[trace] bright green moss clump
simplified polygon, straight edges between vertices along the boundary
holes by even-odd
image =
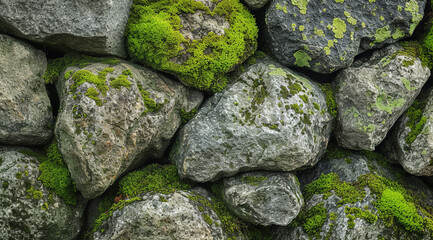
[[[190,111],[189,112],[184,109],[180,109],[180,113],[182,124],[186,124],[190,119],[196,115],[198,111],[197,108],[194,108]]]
[[[77,197],[76,193],[75,184],[71,178],[69,171],[66,165],[63,160],[60,150],[58,149],[57,142],[53,141],[47,149],[47,157],[39,157],[39,161],[41,161],[39,168],[41,174],[38,179],[38,180],[42,181],[45,186],[51,189],[61,198],[68,204],[72,205],[76,205]]]
[[[431,23],[432,25],[429,32],[428,33],[425,37],[423,37],[421,44],[422,45],[422,49],[424,56],[424,60],[430,69],[432,69],[433,67],[433,23]]]
[[[406,124],[411,130],[408,135],[405,139],[406,143],[410,145],[417,137],[421,132],[422,131],[427,120],[427,118],[423,116],[423,112],[427,102],[427,100],[420,101],[416,100],[415,100],[412,105],[408,108],[407,113],[406,113],[409,119],[409,120]]]
[[[326,103],[327,105],[329,115],[330,113],[333,117],[337,117],[338,112],[337,109],[337,105],[335,99],[335,98],[332,87],[330,83],[320,84],[322,90],[325,94]]]
[[[178,76],[184,84],[202,90],[221,91],[228,81],[224,75],[246,59],[256,50],[258,32],[254,18],[238,0],[221,0],[212,11],[201,2],[189,0],[134,0],[126,30],[127,44],[128,50],[131,57],[156,69]],[[225,34],[220,36],[212,32],[200,39],[188,39],[179,32],[182,27],[179,14],[192,14],[197,11],[202,11],[202,14],[223,16],[231,26],[225,30]]]

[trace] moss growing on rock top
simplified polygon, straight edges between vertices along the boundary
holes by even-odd
[[[212,10],[202,2],[189,0],[163,0],[159,1],[151,0],[134,0],[126,30],[128,52],[133,59],[140,61],[155,69],[176,75],[184,84],[200,90],[215,91],[221,91],[228,81],[224,75],[246,59],[256,50],[258,32],[254,18],[238,0],[223,0],[217,3],[208,1],[216,5]],[[223,17],[230,25],[223,35],[210,32],[201,39],[189,39],[179,31],[184,27],[180,15],[196,13],[201,10],[200,14],[213,16],[218,15]]]

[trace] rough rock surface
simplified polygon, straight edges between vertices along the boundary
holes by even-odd
[[[238,216],[244,220],[251,223],[265,226],[274,225],[279,225],[286,226],[298,215],[304,203],[303,197],[300,188],[299,182],[295,175],[291,173],[263,172],[251,172],[238,175],[234,177],[224,179],[224,187],[223,194],[224,200],[229,208]]]
[[[391,161],[399,162],[407,172],[419,176],[433,176],[433,124],[432,120],[433,116],[433,89],[430,89],[420,95],[409,109],[408,111],[403,114],[397,122],[384,142],[383,147],[381,150]]]
[[[255,10],[259,9],[263,7],[269,2],[271,1],[269,0],[243,0],[244,3],[249,7],[254,10]]]
[[[39,239],[43,240],[68,239],[75,239],[80,231],[81,221],[85,206],[85,201],[79,201],[75,207],[68,205],[54,193],[43,185],[38,179],[40,172],[38,168],[39,164],[37,158],[20,153],[21,149],[3,148],[0,148],[0,239]]]
[[[56,47],[60,49],[65,48],[83,52],[105,55],[115,55],[121,57],[126,57],[126,53],[124,35],[124,29],[126,25],[132,0],[65,1],[57,0],[46,1],[44,0],[0,0],[0,32],[4,32],[22,38]]]
[[[36,145],[47,143],[53,137],[53,132],[51,128],[53,119],[50,101],[47,94],[42,76],[44,74],[47,63],[46,57],[44,53],[27,44],[8,36],[0,34],[0,135],[0,144],[7,144]]]
[[[221,93],[216,94],[207,101],[195,117],[190,120],[180,132],[170,154],[171,159],[175,163],[182,178],[187,178],[201,182],[210,181],[223,177],[232,176],[239,172],[254,170],[289,171],[313,165],[319,160],[327,145],[331,130],[332,119],[327,110],[324,94],[317,84],[272,61],[263,61],[249,67],[234,84],[230,86]]]
[[[421,60],[414,56],[412,56],[398,44],[393,44],[381,50],[374,52],[371,57],[362,59],[354,62],[354,64],[340,72],[336,78],[335,97],[338,109],[337,127],[335,133],[339,145],[345,148],[363,150],[374,150],[376,146],[380,144],[388,132],[400,116],[413,102],[430,75],[430,71],[427,66],[423,67]]]
[[[270,50],[282,65],[308,68],[314,71],[322,73],[329,73],[349,66],[357,54],[369,49],[380,47],[411,35],[423,16],[426,0],[364,1],[346,1],[342,0],[322,1],[298,0],[273,0],[266,12],[266,28],[264,32],[267,36]]]
[[[55,133],[59,143],[59,147],[78,189],[85,198],[94,198],[102,193],[126,170],[140,165],[149,158],[160,158],[168,146],[172,137],[181,123],[181,109],[187,112],[199,106],[203,97],[201,93],[186,88],[179,83],[170,80],[163,76],[143,67],[126,63],[122,63],[112,66],[97,63],[89,65],[83,69],[76,67],[68,67],[58,79],[57,87],[61,101],[61,108],[56,125]]]
[[[353,239],[432,239],[431,234],[433,229],[427,230],[423,227],[417,229],[418,233],[406,231],[400,222],[405,218],[400,215],[395,216],[389,211],[385,212],[392,218],[391,227],[387,227],[386,223],[378,211],[378,203],[385,201],[387,192],[391,192],[396,196],[402,196],[401,192],[410,191],[410,196],[406,195],[404,201],[396,197],[391,200],[395,203],[401,204],[396,208],[411,212],[408,217],[412,223],[417,222],[423,217],[424,222],[429,221],[423,213],[414,209],[408,202],[412,196],[426,206],[433,206],[433,191],[419,179],[406,173],[401,169],[380,163],[374,159],[370,159],[359,153],[353,153],[342,156],[322,160],[313,168],[300,173],[304,196],[307,197],[305,206],[298,218],[293,221],[288,227],[277,227],[272,238],[276,240],[297,239],[334,239],[338,240]],[[307,186],[325,175],[336,173],[341,181],[337,186],[342,190],[327,189],[327,182],[323,182],[315,189]],[[365,180],[373,181],[385,178],[400,185],[385,185],[385,190],[380,194],[371,187],[362,185]],[[355,191],[364,190],[364,195],[352,202],[345,196],[356,197],[351,187],[342,187],[349,185],[358,187],[361,183],[361,189]],[[403,186],[400,190],[397,186]],[[316,192],[322,190],[322,194]],[[431,215],[427,218],[431,220]]]
[[[141,240],[168,239],[172,240],[183,239],[187,240],[192,239],[207,239],[211,240],[224,239],[228,239],[221,226],[222,224],[215,212],[212,209],[205,206],[196,201],[197,195],[181,191],[178,191],[171,194],[149,193],[141,196],[139,200],[130,203],[121,209],[114,212],[112,216],[108,218],[94,234],[93,236],[95,240],[112,239],[134,239]]]

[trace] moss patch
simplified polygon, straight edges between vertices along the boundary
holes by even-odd
[[[188,0],[173,1],[169,0],[156,1],[142,0],[134,0],[126,30],[127,45],[130,56],[158,70],[177,75],[186,84],[200,90],[221,91],[227,82],[225,75],[237,65],[246,60],[256,50],[258,31],[254,18],[238,0],[221,0],[212,11],[201,2]],[[191,14],[199,10],[203,11],[203,14],[223,16],[231,25],[221,37],[212,32],[201,39],[190,40],[185,38],[179,31],[182,27],[179,14]],[[181,64],[177,63],[171,59],[185,59]]]
[[[337,106],[335,99],[334,93],[332,87],[333,86],[329,83],[324,83],[326,84],[321,84],[320,86],[322,90],[325,94],[326,103],[327,105],[328,113],[335,118],[338,115]]]
[[[190,111],[189,112],[184,109],[182,109],[181,108],[180,113],[182,124],[186,124],[190,119],[196,115],[198,111],[197,108],[194,108]]]
[[[416,99],[413,103],[408,109],[406,113],[406,114],[409,119],[407,123],[406,124],[410,129],[411,130],[408,135],[405,139],[407,144],[411,144],[417,137],[421,132],[426,124],[427,118],[423,116],[423,112],[426,105],[427,101],[426,99],[422,100]]]

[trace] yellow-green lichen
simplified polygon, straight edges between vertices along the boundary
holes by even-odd
[[[334,31],[335,38],[339,39],[343,38],[344,34],[347,30],[346,26],[347,27],[345,22],[339,18],[334,18],[333,20],[332,29],[333,33]]]
[[[389,30],[389,26],[384,26],[386,27],[376,29],[375,36],[374,34],[375,39],[373,43],[380,43],[391,37],[391,31]]]
[[[404,10],[410,12],[412,16],[412,24],[411,24],[409,33],[412,34],[419,23],[422,20],[423,16],[419,11],[419,6],[417,1],[415,0],[410,0],[405,3],[405,7]]]
[[[284,13],[288,13],[287,8],[287,6],[281,6],[278,2],[275,7],[277,10],[280,10],[284,12]]]
[[[307,6],[310,0],[291,0],[291,2],[293,5],[298,7],[301,14],[306,14],[307,10]]]
[[[397,28],[393,34],[392,33],[392,38],[396,40],[397,39],[399,39],[405,37],[405,35],[404,31],[403,31],[398,28]]]
[[[395,108],[403,106],[406,101],[406,100],[402,98],[400,99],[392,99],[394,98],[390,96],[385,93],[382,93],[378,95],[375,102],[375,106],[380,110],[387,112],[388,114],[392,114],[392,113]]]
[[[295,61],[295,66],[302,67],[310,67],[309,61],[311,61],[312,60],[310,56],[304,51],[302,50],[298,50],[298,51],[294,53]]]
[[[350,13],[346,11],[344,11],[344,15],[346,16],[347,20],[348,23],[352,25],[356,25],[357,24],[357,20],[356,19],[352,17]]]

